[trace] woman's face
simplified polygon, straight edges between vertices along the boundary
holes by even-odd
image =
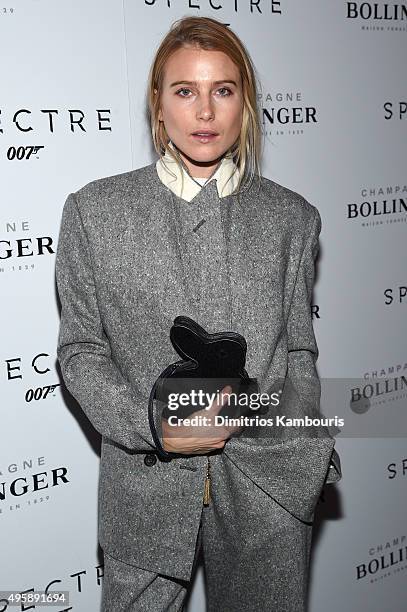
[[[194,47],[183,47],[172,54],[166,63],[160,109],[158,118],[163,121],[168,135],[179,151],[192,176],[209,178],[221,158],[237,140],[241,131],[243,104],[241,80],[238,68],[225,53],[218,51],[209,51]],[[193,135],[205,131],[212,131],[215,135],[207,137]]]

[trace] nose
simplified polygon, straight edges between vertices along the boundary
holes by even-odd
[[[197,118],[200,119],[209,120],[214,118],[214,111],[213,102],[210,95],[201,95],[199,99],[199,106],[197,114]]]

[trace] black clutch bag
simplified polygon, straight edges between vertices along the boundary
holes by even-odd
[[[167,419],[171,416],[181,419],[187,418],[193,413],[206,407],[198,403],[188,402],[185,406],[180,402],[174,407],[173,397],[187,394],[189,398],[207,397],[221,391],[228,384],[232,389],[232,398],[217,414],[234,418],[249,414],[251,410],[247,401],[242,401],[242,396],[259,391],[257,380],[249,377],[245,367],[247,344],[245,339],[241,334],[231,331],[210,333],[188,316],[176,316],[170,331],[170,341],[182,359],[171,364],[163,371],[155,382],[150,393],[148,412],[149,424],[158,453],[164,460],[180,455],[163,450],[155,425],[154,412],[154,401],[160,405],[157,417]]]

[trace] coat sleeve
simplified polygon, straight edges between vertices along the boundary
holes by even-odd
[[[148,399],[130,381],[126,380],[112,357],[109,341],[104,330],[98,306],[89,245],[74,193],[70,193],[67,198],[63,208],[56,258],[56,281],[62,308],[57,349],[57,355],[66,388],[78,402],[96,430],[102,435],[131,450],[151,451],[155,449],[148,422],[147,411]]]
[[[295,389],[298,400],[304,402],[308,414],[323,418],[319,410],[321,390],[320,383],[315,365],[319,355],[313,327],[311,309],[312,295],[315,278],[315,262],[319,249],[319,237],[322,225],[319,211],[316,207],[312,207],[314,214],[309,234],[300,263],[287,326],[288,340],[288,374],[291,384]],[[333,447],[325,480],[326,484],[336,482],[342,478],[340,459],[337,452]],[[311,430],[314,435],[318,436],[327,434],[323,427]],[[313,388],[313,392],[309,393],[309,388]],[[307,381],[311,381],[311,385],[307,385]]]
[[[248,437],[231,438],[226,444],[224,451],[231,461],[268,494],[293,515],[305,522],[312,522],[316,505],[325,483],[338,481],[341,477],[339,456],[334,449],[335,441],[324,426],[297,428],[283,427],[283,433],[276,434],[274,427],[263,428],[271,432],[257,439]],[[279,414],[289,417],[320,417],[320,384],[315,364],[319,354],[313,329],[311,309],[312,293],[315,275],[315,259],[318,251],[321,222],[318,210],[312,205],[312,217],[306,230],[306,240],[297,271],[287,322],[287,338],[288,360],[286,379]]]

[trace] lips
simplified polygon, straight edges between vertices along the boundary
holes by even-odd
[[[207,136],[215,136],[219,134],[213,131],[204,130],[202,131],[196,131],[192,133],[192,135]]]
[[[203,145],[215,142],[219,135],[218,133],[211,131],[205,130],[201,132],[199,131],[198,131],[191,134],[191,135],[195,142],[197,142],[203,144]]]

